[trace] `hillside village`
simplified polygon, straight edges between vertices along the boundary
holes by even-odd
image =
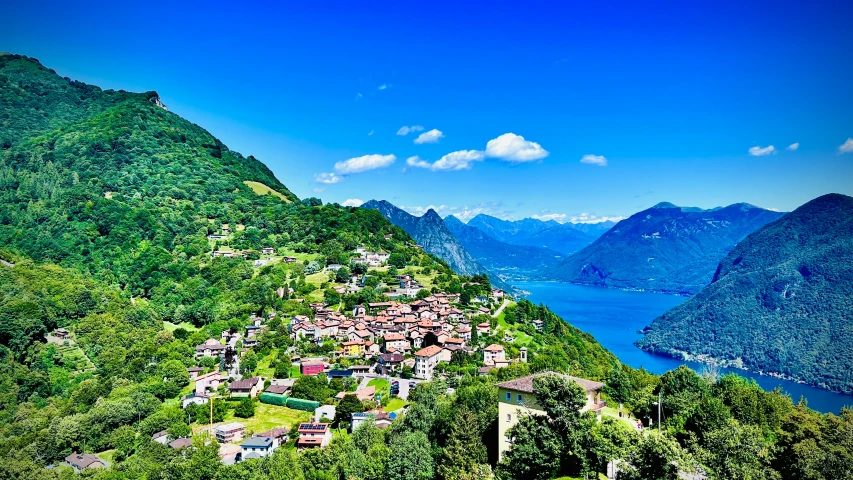
[[[193,432],[218,441],[221,460],[226,465],[267,456],[282,446],[299,450],[327,447],[336,435],[345,435],[367,421],[385,429],[406,412],[408,395],[422,382],[439,380],[450,386],[462,374],[482,376],[515,363],[528,361],[528,347],[516,345],[514,335],[529,336],[511,329],[503,321],[504,309],[515,302],[504,290],[490,287],[485,277],[470,279],[463,286],[463,293],[449,293],[422,285],[410,269],[391,275],[391,254],[355,248],[349,265],[330,263],[314,274],[327,277],[326,294],[338,302],[311,302],[291,287],[278,287],[275,296],[309,307],[306,312],[286,316],[274,311],[248,317],[242,329],[227,329],[217,338],[209,338],[193,348],[197,366],[186,368],[191,382],[180,399],[180,406],[197,419]],[[294,255],[277,255],[274,248],[262,248],[259,259],[221,245],[231,237],[227,224],[223,224],[219,233],[208,238],[218,243],[211,256],[241,258],[257,269],[276,262],[292,263],[301,261]],[[522,395],[531,395],[530,376],[526,388],[506,382],[502,409],[509,417],[500,430],[503,436],[523,412],[543,412],[531,402],[522,402]],[[259,368],[256,351],[267,338],[287,336],[289,346],[267,355],[288,362],[272,370]],[[381,289],[385,300],[355,304],[347,309],[345,295],[357,295],[367,285]],[[192,445],[192,436],[174,436],[165,430],[153,434],[152,440],[177,450]],[[65,462],[76,470],[107,465],[98,456],[74,453]],[[233,418],[215,419],[216,402],[238,402]],[[600,391],[603,384],[592,382],[595,386],[586,409],[601,410]],[[543,322],[535,319],[530,326],[541,331]],[[246,420],[235,412],[247,405]],[[503,452],[509,447],[505,438],[498,441]],[[302,261],[307,267],[313,260],[303,257]],[[368,279],[383,278],[379,284]],[[275,424],[281,417],[290,420]]]

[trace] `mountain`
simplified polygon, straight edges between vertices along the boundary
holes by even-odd
[[[621,221],[593,243],[556,266],[556,279],[574,283],[692,295],[710,282],[718,262],[745,236],[768,223],[777,219],[783,214],[742,203],[708,210],[691,207],[683,208],[664,202]]]
[[[414,216],[386,201],[370,200],[362,205],[360,208],[377,210],[392,223],[405,231],[421,245],[426,252],[433,254],[447,262],[452,269],[461,275],[467,275],[471,276],[488,272],[465,248],[454,236],[447,227],[442,219],[434,210],[430,209],[421,217]]]
[[[452,215],[444,218],[444,223],[454,236],[477,261],[490,271],[510,280],[529,280],[541,278],[541,271],[545,270],[566,256],[558,252],[545,248],[509,244],[496,240],[477,228],[469,226]]]
[[[597,233],[604,225],[598,228],[582,227],[578,228],[573,224],[561,224],[553,220],[545,221],[530,218],[514,221],[503,220],[484,214],[479,214],[470,220],[466,225],[479,229],[487,235],[504,243],[545,248],[569,255],[583,248],[593,242],[597,236],[604,232]]]
[[[853,393],[853,280],[853,197],[830,194],[815,199],[753,233],[738,244],[719,264],[711,282],[695,296],[657,318],[645,331],[646,336],[636,343],[645,350],[677,356],[714,360],[755,371],[769,372],[837,391]]]

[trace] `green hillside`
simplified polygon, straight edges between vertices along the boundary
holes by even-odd
[[[656,319],[646,330],[647,335],[637,343],[645,350],[679,356],[704,357],[752,370],[774,373],[837,391],[853,393],[853,285],[853,198],[842,195],[832,194],[817,198],[750,235],[740,243],[720,262],[712,282],[695,296]]]

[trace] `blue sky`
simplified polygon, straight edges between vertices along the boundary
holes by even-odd
[[[116,3],[34,3],[13,1],[5,7],[0,49],[33,56],[63,75],[106,87],[139,91],[156,90],[173,111],[205,127],[233,149],[261,159],[300,197],[317,196],[326,201],[385,199],[419,214],[429,206],[467,218],[480,211],[509,219],[536,216],[561,219],[626,216],[661,201],[708,208],[742,201],[787,211],[825,192],[853,193],[853,144],[840,148],[853,134],[853,11],[850,2],[821,3],[687,2],[643,4],[604,2],[565,3],[404,3],[279,5],[273,2],[248,7],[208,2],[179,6],[149,2],[135,6]],[[398,136],[401,126],[421,129]]]

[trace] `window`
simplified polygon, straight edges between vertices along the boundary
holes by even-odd
[[[523,395],[522,394],[518,394],[517,397],[517,401],[518,403],[522,403],[523,399]]]
[[[506,400],[509,401],[511,400],[511,394],[510,392],[506,392]]]
[[[511,422],[511,414],[507,414],[506,418],[506,422],[508,423]]]

